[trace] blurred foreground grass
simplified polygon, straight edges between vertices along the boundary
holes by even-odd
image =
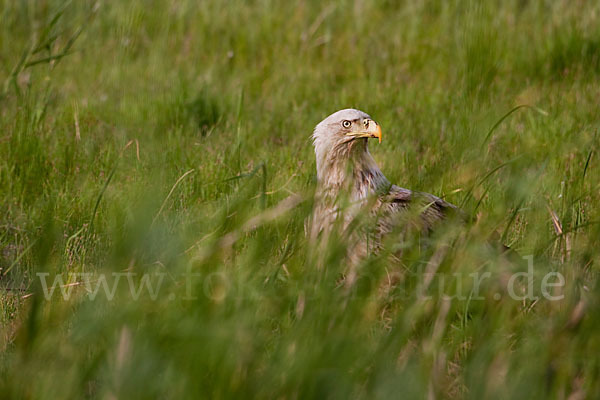
[[[325,398],[464,398],[593,398],[600,395],[600,325],[597,274],[600,253],[598,139],[600,128],[600,5],[586,1],[314,1],[42,1],[0,1],[0,396],[4,398]],[[410,242],[400,260],[392,261],[386,252],[363,261],[354,288],[337,287],[345,267],[343,238],[315,247],[305,239],[304,228],[315,184],[313,155],[309,137],[315,124],[335,110],[352,106],[366,111],[384,127],[384,142],[370,150],[392,183],[442,196],[478,216],[476,224],[443,233],[424,249]],[[484,244],[494,231],[523,256],[533,256],[535,299],[513,300],[507,293],[507,276],[526,267],[509,264]],[[541,295],[541,280],[551,270],[563,274],[566,286],[551,293],[563,299],[552,302]],[[57,276],[63,281],[50,297],[41,283],[51,286]],[[470,274],[491,274],[477,287]]]

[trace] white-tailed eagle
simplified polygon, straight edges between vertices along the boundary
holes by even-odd
[[[374,221],[374,226],[369,236],[371,243],[367,246],[357,246],[351,255],[361,257],[366,251],[378,249],[385,235],[395,230],[404,229],[403,224],[408,225],[422,232],[428,232],[441,220],[458,211],[457,207],[431,194],[416,192],[391,184],[379,168],[368,150],[368,139],[375,138],[381,142],[382,134],[380,125],[364,112],[354,109],[345,109],[336,112],[326,118],[316,126],[312,135],[316,157],[316,164],[318,185],[316,202],[310,232],[313,239],[323,232],[329,232],[338,221],[344,229],[359,215],[368,215]]]

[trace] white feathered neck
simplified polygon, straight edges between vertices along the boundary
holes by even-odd
[[[390,186],[389,182],[379,168],[368,150],[366,138],[356,139],[344,138],[340,139],[313,134],[316,159],[317,177],[320,191],[324,191],[331,195],[336,195],[344,188],[348,188],[352,199],[359,200]]]

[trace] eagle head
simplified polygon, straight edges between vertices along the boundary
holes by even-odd
[[[322,179],[331,167],[343,167],[339,164],[354,160],[359,161],[365,158],[369,165],[371,158],[367,149],[367,138],[378,138],[381,143],[382,133],[380,126],[365,112],[355,109],[343,109],[328,116],[315,127],[312,137],[316,156],[318,178]]]

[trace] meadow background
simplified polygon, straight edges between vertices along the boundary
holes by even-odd
[[[598,144],[600,127],[600,5],[597,1],[523,0],[491,1],[185,1],[108,1],[0,0],[0,398],[524,398],[584,399],[600,396],[600,290],[597,284],[600,233]],[[360,265],[358,283],[350,289],[338,285],[346,266],[343,237],[315,247],[305,239],[304,220],[310,215],[315,184],[314,157],[309,137],[315,124],[331,113],[346,106],[363,109],[383,126],[384,141],[369,148],[391,182],[444,197],[477,217],[475,221],[452,232],[453,246],[440,239],[424,249],[410,242],[400,258],[392,262],[388,252],[371,256]],[[525,270],[522,263],[509,262],[485,244],[493,234],[534,262],[536,295],[543,275],[554,270],[566,277],[561,300],[513,300],[506,293],[507,274]],[[92,300],[81,278],[85,272],[97,279],[100,274],[129,273],[142,285],[141,274],[165,275],[157,297],[146,291],[133,300],[126,285],[119,285],[112,300],[100,294]],[[63,278],[63,286],[47,301],[37,274]],[[491,272],[476,301],[469,274]],[[428,281],[423,271],[435,271],[446,280]]]

